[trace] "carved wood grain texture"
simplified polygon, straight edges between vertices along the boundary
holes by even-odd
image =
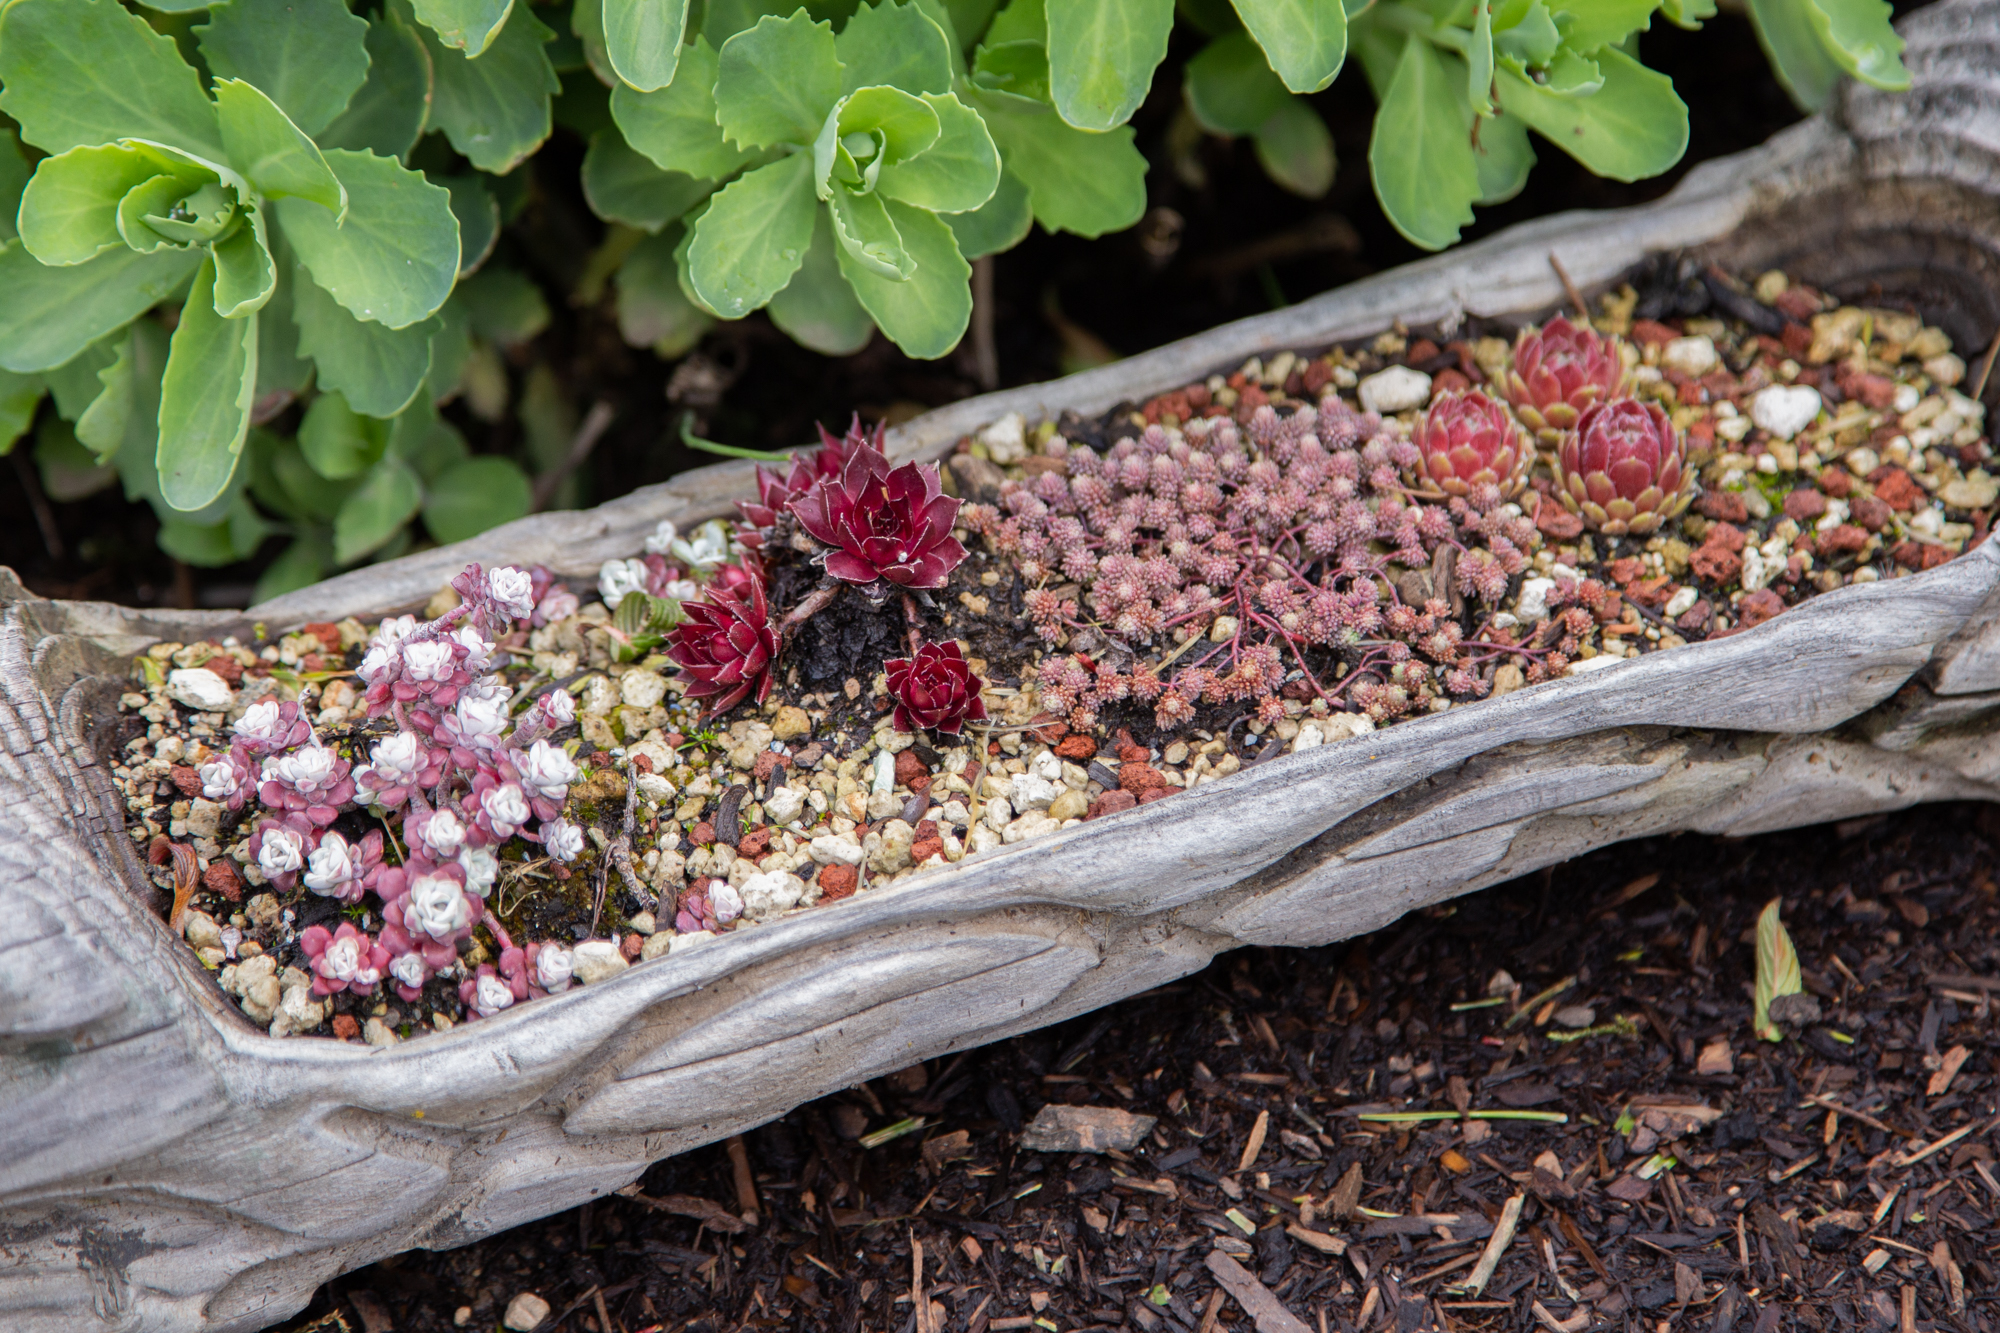
[[[90,729],[127,656],[152,642],[240,631],[240,613],[159,613],[35,599],[0,575],[0,1327],[21,1332],[256,1330],[297,1309],[325,1278],[408,1246],[451,1246],[617,1188],[657,1159],[763,1122],[810,1098],[914,1062],[1068,1018],[1202,967],[1217,952],[1245,944],[1316,945],[1376,928],[1409,911],[1623,839],[1683,828],[1737,835],[1942,799],[2000,799],[2000,557],[1990,545],[1928,574],[1824,595],[1750,632],[1538,687],[1253,767],[1228,781],[681,952],[592,986],[383,1052],[325,1040],[274,1040],[249,1026],[160,922]],[[1995,212],[2000,0],[1946,0],[1905,23],[1917,92],[1904,101],[1865,92],[1748,154],[1698,167],[1667,199],[1637,210],[1546,219],[1438,258],[1100,370],[939,410],[891,434],[896,453],[933,455],[1004,411],[1087,410],[1160,391],[1251,354],[1373,332],[1391,320],[1537,314],[1559,300],[1549,249],[1587,286],[1608,281],[1648,249],[1687,247],[1730,264],[1783,263],[1839,292],[1905,292],[1964,344],[1983,345],[2000,316]],[[421,603],[465,560],[542,562],[574,575],[632,551],[657,519],[714,515],[747,483],[729,463],[582,513],[540,515],[459,545],[340,578],[253,610],[274,626]]]

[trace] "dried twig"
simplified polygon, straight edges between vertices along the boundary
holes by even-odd
[[[1590,318],[1587,304],[1562,263],[1553,250],[1548,253],[1549,263],[1558,277],[1569,300],[1575,308],[1581,321],[1588,326]]]
[[[1515,1194],[1503,1205],[1500,1215],[1476,1266],[1464,1286],[1465,1290],[1477,1296],[1491,1279],[1505,1250],[1513,1240],[1525,1200],[1525,1194]]]
[[[1994,367],[1996,358],[2000,356],[2000,330],[1997,330],[1983,360],[1979,374],[1972,389],[1971,397],[1976,400],[1982,397]]]

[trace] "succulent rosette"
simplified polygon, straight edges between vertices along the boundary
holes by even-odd
[[[530,998],[529,972],[523,949],[509,948],[502,951],[499,965],[482,964],[459,985],[459,996],[470,1017],[489,1018],[518,1002]]]
[[[456,862],[434,866],[413,857],[402,873],[401,891],[386,901],[380,941],[395,958],[417,952],[431,971],[442,970],[456,958],[456,944],[468,939],[483,910],[477,899],[466,893],[464,870]],[[386,887],[386,876],[378,880],[378,894]]]
[[[316,742],[264,759],[258,796],[263,805],[274,810],[299,811],[321,827],[331,825],[340,806],[353,799],[356,790],[349,761],[339,757],[332,749]]]
[[[760,533],[771,528],[795,497],[800,496],[821,480],[838,477],[854,454],[864,450],[881,453],[886,425],[878,424],[872,432],[864,428],[857,413],[844,436],[836,437],[819,424],[821,447],[795,457],[783,478],[758,466],[756,480],[759,494],[757,501],[738,501],[738,508],[745,522]]]
[[[250,706],[232,727],[237,738],[236,747],[248,759],[275,753],[306,743],[312,739],[312,730],[297,702],[265,699]]]
[[[1562,503],[1591,529],[1611,535],[1646,535],[1685,510],[1693,495],[1694,473],[1685,467],[1684,443],[1667,414],[1656,404],[1623,397],[1591,406],[1580,415],[1576,429],[1564,437],[1559,453]]]
[[[312,991],[315,995],[326,996],[350,990],[357,994],[370,994],[388,973],[392,959],[390,951],[351,924],[343,921],[333,933],[319,925],[310,926],[300,934],[300,946],[310,961],[310,968],[314,976]]]
[[[442,777],[444,752],[432,750],[416,732],[402,731],[376,744],[371,751],[371,762],[353,773],[364,803],[395,809],[403,805],[414,791],[435,786]]]
[[[747,598],[715,585],[709,588],[704,599],[681,604],[685,620],[671,629],[667,654],[688,680],[687,697],[706,700],[710,714],[722,713],[752,694],[760,705],[769,693],[778,645],[761,582],[750,583]]]
[[[573,983],[574,960],[573,951],[554,942],[529,943],[524,950],[531,990],[546,994],[556,994],[566,991]]]
[[[1495,486],[1504,498],[1520,493],[1535,451],[1523,430],[1501,403],[1476,390],[1438,394],[1410,437],[1419,455],[1414,468],[1418,478],[1453,496],[1470,496],[1480,487]]]
[[[986,720],[981,693],[984,682],[972,671],[956,641],[941,643],[922,642],[911,658],[889,659],[883,663],[891,696],[895,701],[894,726],[904,733],[930,728],[946,734],[959,735],[965,722]]]
[[[364,898],[368,878],[382,860],[383,835],[380,830],[372,830],[355,843],[336,831],[328,831],[322,836],[318,846],[309,854],[302,877],[306,887],[313,893],[351,904],[358,903]]]
[[[860,585],[882,582],[910,589],[941,588],[952,570],[967,557],[965,548],[950,535],[961,502],[943,495],[937,466],[912,462],[893,468],[882,454],[863,447],[852,455],[838,478],[828,478],[790,503],[802,529],[831,549],[823,557],[826,573],[844,582]]]
[[[279,819],[262,819],[252,834],[248,846],[249,856],[273,886],[281,891],[288,891],[295,886],[319,840],[320,829],[301,812],[291,812]]]
[[[1498,383],[1520,420],[1548,446],[1558,446],[1565,431],[1574,427],[1583,411],[1592,405],[1621,395],[1628,378],[1618,341],[1559,316],[1538,329],[1523,329],[1516,341],[1511,367]]]
[[[538,820],[552,820],[559,815],[570,784],[579,780],[580,772],[566,751],[543,740],[537,740],[524,751],[516,751],[502,767],[502,774],[518,782],[529,801]]]

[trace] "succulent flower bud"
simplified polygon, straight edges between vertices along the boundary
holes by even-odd
[[[1556,446],[1588,406],[1618,396],[1624,389],[1627,377],[1618,341],[1558,316],[1538,330],[1523,329],[1516,341],[1511,367],[1498,383],[1519,419],[1547,445]]]
[[[1646,535],[1685,510],[1693,495],[1694,474],[1685,467],[1684,443],[1665,412],[1656,404],[1623,397],[1589,407],[1580,415],[1576,429],[1564,437],[1559,453],[1563,504],[1591,529],[1613,535]]]

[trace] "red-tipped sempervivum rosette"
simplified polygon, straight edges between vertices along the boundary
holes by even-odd
[[[1497,487],[1503,497],[1512,497],[1523,488],[1534,452],[1530,441],[1502,404],[1476,390],[1438,395],[1411,435],[1419,453],[1417,477],[1450,495],[1467,496],[1484,486]]]
[[[892,468],[883,454],[865,448],[852,455],[839,477],[826,479],[790,503],[802,529],[832,549],[824,556],[824,569],[836,579],[855,585],[885,583],[909,589],[941,588],[967,552],[950,534],[961,502],[942,494],[937,465],[912,462]]]
[[[1520,420],[1548,446],[1558,446],[1564,432],[1574,427],[1584,410],[1596,403],[1612,399],[1623,392],[1627,377],[1617,340],[1558,316],[1537,330],[1524,329],[1516,340],[1512,365],[1499,384]]]
[[[760,466],[756,468],[758,501],[738,501],[738,508],[746,523],[761,532],[771,528],[793,499],[824,479],[839,476],[850,459],[860,451],[881,452],[886,426],[878,424],[871,432],[863,427],[857,413],[844,436],[835,436],[820,424],[821,447],[795,457],[783,477]]]
[[[894,726],[904,733],[930,728],[947,734],[959,735],[965,722],[987,719],[980,693],[984,683],[970,668],[955,640],[942,643],[922,642],[911,658],[885,660],[884,667],[891,696],[895,701]]]
[[[1692,497],[1694,476],[1685,466],[1684,444],[1666,413],[1657,404],[1622,398],[1591,406],[1580,416],[1577,429],[1564,437],[1559,454],[1563,504],[1590,528],[1611,535],[1646,535],[1685,510]]]
[[[771,688],[771,670],[779,648],[761,582],[752,580],[745,596],[711,584],[702,600],[682,602],[681,609],[686,619],[670,631],[668,655],[688,680],[687,697],[706,700],[709,713],[721,714],[751,694],[761,704]]]

